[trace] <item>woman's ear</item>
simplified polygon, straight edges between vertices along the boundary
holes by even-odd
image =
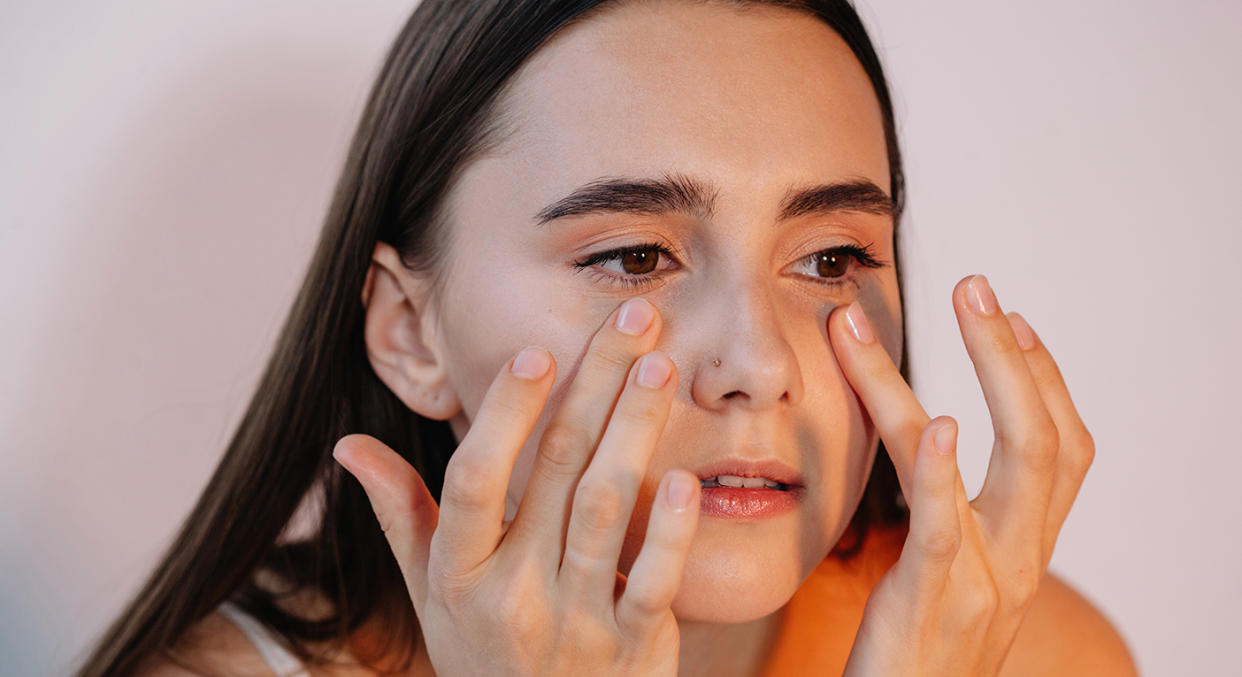
[[[429,282],[405,268],[396,250],[387,243],[378,242],[362,289],[362,303],[366,307],[364,337],[368,358],[376,374],[401,401],[414,412],[434,420],[448,420],[461,409],[460,400],[449,383],[444,353],[436,341],[434,307],[430,302]]]

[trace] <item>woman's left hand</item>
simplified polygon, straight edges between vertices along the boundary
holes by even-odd
[[[902,675],[997,676],[1048,564],[1057,536],[1094,456],[1094,443],[1076,410],[1053,358],[1018,314],[1003,315],[984,277],[971,275],[958,283],[952,295],[961,333],[985,395],[995,433],[991,459],[983,487],[976,498],[968,501],[956,461],[957,423],[947,415],[930,420],[855,303],[833,312],[828,329],[840,366],[876,426],[893,461],[911,514],[909,532],[899,559],[871,592],[844,674],[848,677]]]

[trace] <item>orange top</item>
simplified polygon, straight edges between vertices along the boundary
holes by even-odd
[[[867,598],[875,584],[897,560],[906,537],[908,525],[871,526],[861,550],[848,562],[834,555],[821,562],[796,591],[785,607],[780,628],[761,677],[787,677],[799,675],[838,675],[842,673],[860,623]],[[849,544],[848,535],[843,537],[843,543]]]

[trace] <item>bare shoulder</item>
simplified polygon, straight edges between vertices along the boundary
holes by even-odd
[[[178,642],[173,652],[175,658],[164,656],[152,658],[134,674],[142,677],[274,677],[274,672],[247,635],[225,616],[216,610],[189,629]],[[308,673],[314,677],[374,677],[377,673],[369,667],[361,664],[348,650],[334,650],[325,654],[326,664],[306,665]],[[406,674],[412,677],[434,677],[434,673],[420,643],[415,665]],[[316,645],[312,649],[324,651],[324,646]]]
[[[1037,675],[1091,675],[1097,677],[1131,677],[1138,674],[1131,652],[1115,627],[1090,601],[1050,571],[1044,577],[1002,669],[1000,677],[1033,677]]]
[[[172,652],[176,657],[158,656],[150,659],[135,673],[141,677],[204,677],[227,674],[239,677],[271,677],[272,671],[249,638],[229,620],[218,612],[213,612],[192,626],[180,639]]]

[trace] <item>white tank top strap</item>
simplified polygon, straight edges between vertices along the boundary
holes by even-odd
[[[241,630],[248,637],[271,668],[278,677],[310,677],[309,673],[299,659],[284,646],[273,632],[233,602],[226,600],[219,605],[218,610]]]

